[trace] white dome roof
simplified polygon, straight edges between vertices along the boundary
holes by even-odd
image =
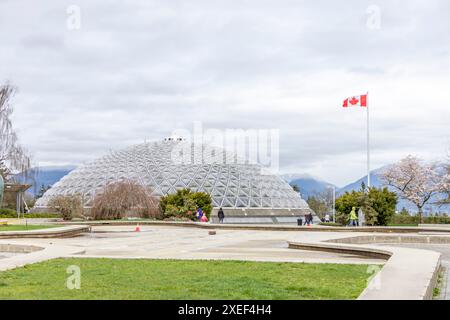
[[[306,202],[293,190],[289,184],[276,175],[263,173],[261,165],[240,161],[234,154],[215,147],[203,146],[195,148],[192,144],[181,139],[165,140],[161,142],[140,144],[120,151],[114,152],[88,164],[79,167],[64,177],[49,190],[37,202],[35,207],[47,207],[49,199],[55,196],[79,194],[84,197],[87,207],[96,193],[100,192],[107,184],[123,180],[130,180],[152,188],[154,195],[159,196],[175,193],[177,189],[189,188],[193,191],[202,191],[211,195],[214,207],[237,208],[308,209]]]

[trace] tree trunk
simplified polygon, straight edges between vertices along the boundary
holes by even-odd
[[[422,224],[424,223],[423,218],[423,214],[422,207],[418,207],[419,211],[418,210],[419,219],[419,223]]]

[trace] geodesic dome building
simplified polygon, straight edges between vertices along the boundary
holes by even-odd
[[[289,184],[276,175],[265,173],[259,164],[246,161],[240,161],[235,154],[220,148],[202,145],[197,146],[180,139],[169,138],[159,142],[139,144],[120,151],[113,152],[74,170],[60,180],[36,202],[35,209],[39,211],[47,210],[50,199],[54,196],[80,194],[85,200],[85,206],[89,207],[96,194],[102,191],[107,184],[124,180],[130,180],[151,188],[154,196],[161,196],[176,192],[177,189],[188,188],[192,190],[205,192],[211,195],[215,211],[220,207],[224,209],[227,222],[257,222],[261,223],[294,222],[295,218],[310,212],[308,205],[292,188]]]

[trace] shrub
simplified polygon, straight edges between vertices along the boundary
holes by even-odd
[[[403,225],[414,225],[419,224],[420,220],[418,215],[414,215],[414,216],[408,214],[400,213],[401,214],[396,214],[391,218],[389,222],[390,224]],[[427,216],[422,218],[425,224],[450,224],[450,217],[446,216]]]
[[[17,212],[14,210],[7,208],[0,208],[0,218],[17,218]]]
[[[179,189],[181,190],[177,190],[177,192],[173,194],[169,194],[160,198],[160,207],[162,212],[165,213],[166,211],[166,206],[170,204],[176,207],[180,208],[184,206],[184,199],[188,197],[191,192],[189,189]],[[173,211],[173,207],[171,210]]]
[[[69,195],[65,196],[58,196],[50,199],[49,204],[50,207],[61,214],[61,217],[65,220],[71,220],[75,216],[81,216],[83,211],[82,197],[78,195]]]
[[[24,213],[24,218],[32,219],[45,218],[59,218],[62,216],[58,213]],[[14,210],[6,208],[0,208],[0,219],[3,218],[17,218],[17,212]]]
[[[428,216],[424,218],[424,223],[427,224],[450,224],[450,218],[447,216]]]
[[[32,219],[49,218],[61,218],[61,214],[57,213],[25,213],[24,216],[25,218]]]
[[[209,194],[202,192],[193,192],[189,189],[180,189],[174,194],[170,194],[161,198],[160,201],[160,205],[161,211],[166,218],[174,217],[179,219],[186,218],[192,220],[196,220],[196,213],[197,208],[201,208],[204,213],[209,219],[212,209],[212,200]]]
[[[171,204],[167,204],[165,207],[165,212],[163,213],[167,216],[177,216],[181,214],[180,208],[176,206]]]
[[[358,191],[346,192],[336,200],[336,207],[337,212],[336,217],[336,222],[343,224],[347,224],[348,220],[348,216],[351,211],[352,207],[355,207],[358,212],[359,207],[363,210],[367,224],[372,225],[379,225],[377,226],[387,225],[393,215],[394,215],[397,202],[397,197],[395,193],[390,191],[386,188],[370,188],[368,193],[362,190]]]
[[[377,221],[376,225],[384,226],[387,225],[390,220],[395,213],[397,202],[397,196],[394,192],[390,192],[387,188],[377,189],[379,188],[370,188],[369,195],[370,202],[371,206],[376,214]]]
[[[151,195],[152,190],[132,181],[123,181],[109,184],[94,198],[91,212],[93,219],[120,219],[126,216],[127,211],[134,211],[142,218],[154,218],[159,216],[160,214],[158,207],[158,199]]]
[[[202,192],[195,192],[191,194],[191,198],[193,201],[197,208],[201,208],[208,218],[209,220],[212,209],[212,200],[210,195],[206,193]]]
[[[360,193],[355,191],[350,192],[345,192],[343,195],[336,199],[336,203],[335,207],[336,211],[336,222],[345,225],[348,223],[348,216],[352,209],[352,207],[356,207],[355,208],[359,206],[359,201]]]
[[[337,227],[342,227],[343,225],[339,223],[327,222],[322,222],[318,224],[324,226]]]

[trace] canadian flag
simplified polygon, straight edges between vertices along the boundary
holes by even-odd
[[[367,94],[364,95],[356,96],[355,96],[348,98],[343,102],[343,107],[350,107],[354,106],[367,107]]]

